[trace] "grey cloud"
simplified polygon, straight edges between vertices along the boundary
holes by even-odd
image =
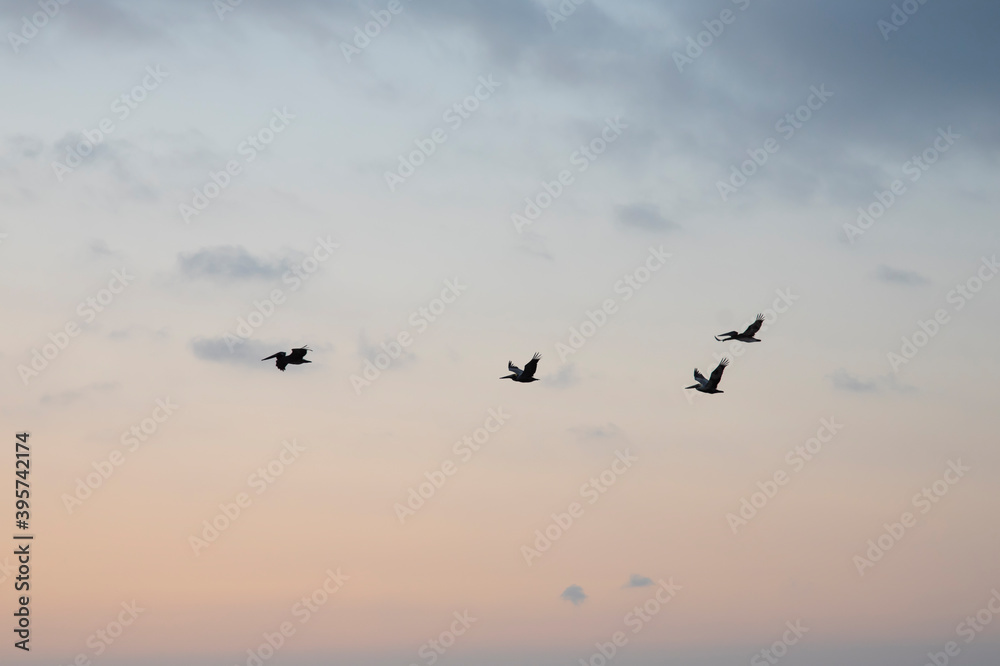
[[[615,423],[608,423],[602,426],[595,426],[575,427],[570,429],[570,432],[581,439],[590,440],[605,440],[623,437],[623,432]]]
[[[834,388],[846,392],[860,394],[873,394],[890,392],[901,393],[911,393],[916,390],[913,386],[902,384],[894,374],[889,374],[867,378],[849,372],[844,368],[828,376]]]
[[[105,382],[101,383],[95,383],[80,389],[70,390],[57,393],[44,393],[40,399],[42,405],[50,406],[65,407],[89,396],[95,394],[112,392],[120,388],[120,384],[113,382]]]
[[[230,342],[223,338],[196,338],[191,343],[192,351],[197,358],[210,362],[260,367],[262,359],[283,349],[282,345],[265,343],[251,339],[235,345],[230,350]]]
[[[876,278],[883,282],[912,286],[926,285],[930,282],[927,278],[917,272],[897,269],[882,264],[877,270],[876,274]]]
[[[271,261],[254,256],[242,246],[217,246],[202,249],[192,253],[181,253],[178,257],[178,264],[181,275],[190,279],[236,280],[277,279],[291,267],[288,259]]]
[[[577,606],[583,603],[588,598],[587,596],[579,585],[571,585],[564,590],[561,595],[561,599],[568,601]]]
[[[619,225],[651,231],[665,231],[677,228],[676,224],[664,217],[656,205],[639,203],[616,207],[616,217]]]
[[[650,578],[636,574],[633,574],[623,588],[631,588],[648,587],[653,585],[654,581]]]
[[[581,380],[575,364],[570,363],[561,366],[557,372],[550,376],[546,377],[544,384],[551,387],[558,388],[567,388],[579,384]]]

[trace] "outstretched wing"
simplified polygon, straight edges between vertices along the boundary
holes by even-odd
[[[520,377],[522,373],[521,369],[513,364],[511,360],[508,363],[508,370],[515,374],[516,376]]]
[[[764,322],[765,318],[762,314],[758,314],[754,323],[749,326],[746,330],[743,335],[751,337],[754,337],[761,327]]]
[[[724,370],[728,366],[729,362],[727,358],[723,358],[719,365],[715,369],[712,373],[708,383],[708,388],[715,390],[717,388],[722,378]]]
[[[700,371],[696,368],[694,371],[694,377],[697,382],[702,386],[706,385],[708,381]]]
[[[310,349],[306,345],[305,347],[293,349],[289,359],[293,361],[298,360],[303,360]]]
[[[541,357],[539,353],[535,353],[530,361],[526,364],[523,375],[524,373],[525,378],[529,378],[533,377],[537,369],[538,362]]]

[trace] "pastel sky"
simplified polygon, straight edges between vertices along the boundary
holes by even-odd
[[[2,664],[250,664],[302,665],[693,664],[923,665],[939,652],[961,666],[997,664],[1000,561],[998,399],[1000,148],[1000,5],[982,0],[776,2],[765,0],[365,0],[4,0],[0,7],[4,123],[0,129],[0,280],[5,324],[0,331],[0,412],[8,444],[25,429],[32,445],[32,652],[13,648],[13,555],[0,555]],[[717,396],[687,391],[695,367],[708,374],[725,355],[731,360]],[[749,325],[760,312],[767,318],[759,344],[718,343],[713,336]],[[307,344],[312,363],[279,372],[264,356]],[[537,352],[543,356],[533,385],[498,379]],[[13,520],[13,452],[4,458],[1,510]]]

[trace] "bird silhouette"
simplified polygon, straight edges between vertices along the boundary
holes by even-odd
[[[754,322],[741,334],[736,331],[732,331],[720,335],[729,337],[723,337],[715,336],[717,341],[726,341],[735,340],[748,343],[757,342],[761,342],[755,336],[760,329],[765,319],[762,314],[758,314]]]
[[[711,374],[710,378],[706,379],[697,368],[694,371],[694,378],[699,383],[685,388],[688,389],[695,389],[700,392],[710,394],[725,393],[717,388],[722,378],[723,373],[729,362],[727,358],[723,358],[720,363]]]
[[[312,362],[305,359],[306,353],[311,350],[306,346],[292,350],[291,355],[284,352],[280,352],[261,360],[266,361],[272,359],[276,359],[276,367],[281,371],[285,371],[287,365],[300,365]]]
[[[525,366],[523,371],[510,361],[508,363],[508,369],[514,373],[500,378],[502,379],[510,379],[513,381],[521,383],[528,383],[539,380],[533,376],[537,369],[538,362],[541,358],[540,354],[535,353],[531,360]]]

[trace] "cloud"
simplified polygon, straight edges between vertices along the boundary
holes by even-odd
[[[398,342],[394,337],[386,337],[381,344],[377,344],[369,342],[366,332],[362,330],[359,334],[358,349],[358,355],[362,360],[366,360],[375,363],[375,359],[380,355],[389,355],[392,359],[392,368],[397,368],[416,360],[417,356],[407,349],[401,347]],[[398,353],[398,357],[392,355]],[[399,351],[395,347],[400,347]]]
[[[651,231],[666,231],[676,229],[678,225],[664,217],[656,206],[649,204],[631,204],[616,207],[617,223],[622,226]]]
[[[121,384],[113,382],[106,382],[102,383],[95,383],[80,389],[63,391],[63,392],[52,394],[46,393],[40,399],[40,404],[54,406],[65,407],[86,397],[89,395],[97,393],[106,393],[119,389]]]
[[[100,239],[95,239],[90,243],[89,250],[94,256],[109,256],[115,254],[114,252],[104,240]]]
[[[178,257],[178,262],[181,273],[184,277],[192,279],[241,280],[266,279],[276,279],[286,272],[290,265],[288,260],[268,261],[254,256],[241,246],[216,246],[189,253],[181,253]]]
[[[837,372],[829,376],[833,386],[839,390],[856,393],[868,393],[877,392],[879,388],[878,382],[873,380],[863,379],[842,369]]]
[[[560,367],[560,369],[553,375],[546,377],[544,382],[545,386],[560,388],[566,388],[577,384],[581,381],[575,364],[568,364]]]
[[[581,587],[577,585],[571,585],[564,590],[561,595],[561,599],[568,601],[577,606],[583,603],[588,598]]]
[[[858,394],[873,394],[885,392],[908,393],[914,392],[916,388],[909,385],[901,384],[895,374],[889,374],[872,378],[864,378],[850,373],[844,368],[828,376],[835,389]]]
[[[134,339],[141,336],[155,340],[165,340],[170,338],[170,328],[165,326],[158,329],[154,329],[143,326],[131,326],[112,330],[106,335],[110,340],[125,340]]]
[[[603,440],[614,439],[622,437],[624,433],[616,424],[610,422],[602,426],[585,426],[570,428],[570,432],[581,439],[592,440]]]
[[[234,345],[230,350],[230,342],[223,338],[196,338],[191,343],[191,347],[194,354],[199,359],[212,362],[260,367],[261,359],[266,357],[282,349],[284,345],[250,340]]]
[[[880,265],[876,273],[876,278],[883,282],[913,286],[929,284],[930,280],[917,272],[897,269],[884,265]]]
[[[648,587],[653,585],[653,580],[647,577],[636,574],[633,574],[623,588],[633,588]]]

